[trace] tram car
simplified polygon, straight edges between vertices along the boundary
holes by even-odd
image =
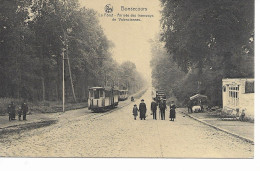
[[[117,88],[109,87],[91,87],[93,88],[89,88],[89,93],[88,106],[89,110],[91,110],[94,112],[103,112],[116,107],[117,105],[118,107],[119,97],[119,91]]]
[[[158,104],[160,101],[160,99],[166,99],[166,94],[164,90],[157,90],[156,93],[156,97],[155,97]]]
[[[119,101],[123,101],[127,99],[128,97],[128,90],[119,90]]]

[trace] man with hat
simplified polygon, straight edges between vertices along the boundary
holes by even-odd
[[[165,111],[167,107],[166,106],[166,99],[162,99],[160,102],[159,109],[160,107],[161,116],[161,120],[165,120]]]
[[[28,105],[24,102],[21,107],[23,116],[23,120],[26,120],[26,115],[28,111]]]
[[[146,112],[147,110],[145,102],[144,104],[144,99],[142,99],[140,104],[139,105],[140,117],[141,121],[143,118],[145,121],[146,116]]]
[[[155,97],[151,103],[151,110],[153,115],[153,119],[157,120],[156,115],[157,107],[157,103],[154,101],[156,100]]]

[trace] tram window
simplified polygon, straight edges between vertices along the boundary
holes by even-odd
[[[93,97],[93,90],[91,90],[89,91],[90,97]]]
[[[110,97],[111,96],[111,92],[109,91],[105,91],[105,97]]]
[[[99,97],[99,90],[95,90],[97,91],[94,91],[94,99],[98,99]]]
[[[104,91],[103,90],[99,90],[100,94],[100,97],[103,97],[103,93]]]

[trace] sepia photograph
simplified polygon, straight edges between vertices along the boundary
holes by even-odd
[[[255,0],[84,0],[0,0],[0,158],[67,158],[166,159],[255,159],[255,24]]]

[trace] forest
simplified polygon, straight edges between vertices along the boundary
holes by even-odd
[[[189,97],[197,93],[203,94],[208,96],[209,104],[212,106],[217,105],[222,106],[222,78],[254,78],[254,0],[241,0],[237,1],[229,0],[160,0],[162,5],[161,32],[158,36],[151,40],[152,52],[153,56],[151,61],[153,84],[157,89],[163,89],[167,92],[168,96],[173,97],[181,105],[186,103]]]
[[[113,42],[107,39],[97,17],[97,12],[86,7],[81,7],[77,0],[0,0],[0,83],[0,98],[24,99],[32,102],[43,101],[60,101],[62,98],[63,61],[64,59],[65,85],[66,101],[72,102],[76,101],[78,102],[85,101],[88,97],[88,88],[94,86],[119,86],[120,89],[128,89],[132,94],[143,87],[144,80],[137,71],[135,64],[129,61],[119,64],[112,58],[111,50],[114,46]]]

